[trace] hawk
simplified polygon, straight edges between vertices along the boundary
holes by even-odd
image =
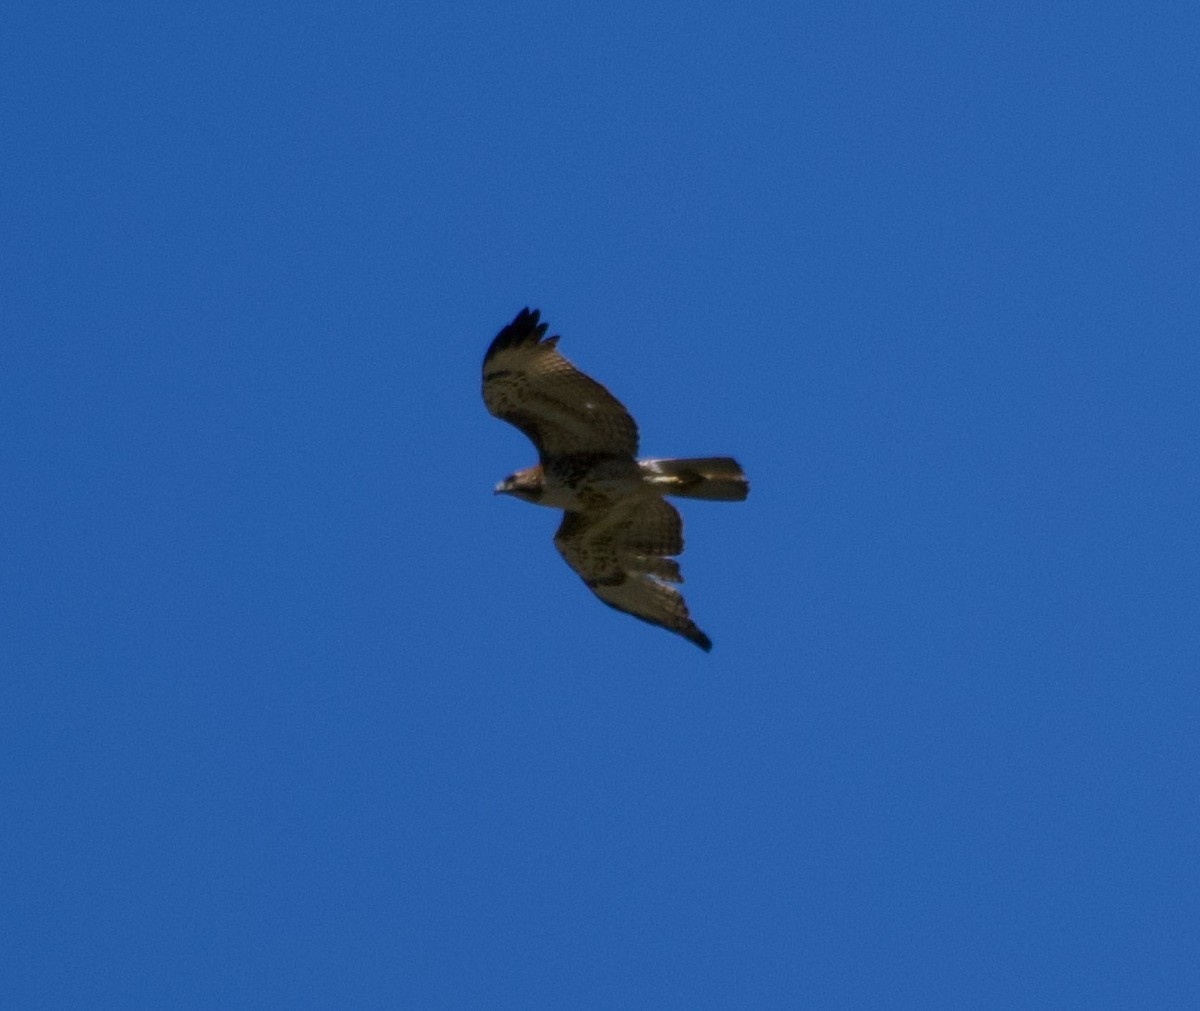
[[[683,552],[682,519],[664,495],[735,502],[746,499],[750,485],[738,463],[730,457],[637,460],[638,428],[628,411],[607,389],[574,367],[557,349],[559,336],[545,337],[548,324],[539,322],[540,311],[525,308],[493,340],[483,360],[482,396],[490,413],[516,426],[530,438],[538,451],[539,464],[510,474],[494,491],[565,512],[553,541],[561,555],[598,598],[614,608],[683,636],[707,652],[713,644],[691,619],[682,595],[673,585],[684,581],[675,556]]]

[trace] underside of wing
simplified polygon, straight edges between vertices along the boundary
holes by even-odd
[[[555,536],[555,546],[598,598],[610,606],[680,635],[706,651],[711,650],[712,642],[692,621],[681,593],[669,583],[683,582],[679,566],[672,556],[683,551],[682,522],[677,511],[661,498],[637,498],[597,514],[568,512]]]
[[[542,457],[581,455],[635,457],[638,443],[637,425],[623,405],[604,387],[577,369],[557,351],[558,336],[544,337],[548,325],[539,321],[539,312],[524,309],[495,337],[483,361],[483,397],[490,412],[522,430],[534,443]]]

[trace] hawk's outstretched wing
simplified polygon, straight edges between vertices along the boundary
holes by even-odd
[[[712,642],[692,621],[680,591],[667,584],[683,582],[678,563],[669,557],[683,552],[682,522],[679,513],[663,499],[637,496],[627,499],[604,511],[566,513],[554,540],[562,556],[601,600],[617,609],[677,633],[708,652]]]
[[[539,321],[539,312],[525,309],[495,337],[483,361],[483,397],[490,412],[522,430],[534,443],[542,459],[572,455],[635,457],[638,443],[637,425],[623,405],[602,386],[577,369],[556,350],[558,335],[543,339],[548,325]]]

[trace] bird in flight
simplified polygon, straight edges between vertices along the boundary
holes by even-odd
[[[637,460],[638,428],[628,411],[606,388],[574,367],[557,349],[559,335],[546,338],[547,324],[539,321],[539,311],[525,308],[493,340],[483,360],[482,396],[490,413],[516,426],[532,440],[539,454],[539,464],[511,473],[494,491],[565,512],[553,541],[561,555],[597,597],[614,608],[683,636],[707,652],[713,642],[691,619],[682,595],[674,586],[684,580],[675,557],[684,551],[681,516],[663,496],[729,501],[745,500],[750,486],[739,464],[730,457]]]

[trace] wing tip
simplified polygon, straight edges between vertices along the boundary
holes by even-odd
[[[711,639],[697,627],[693,625],[692,628],[684,633],[685,637],[691,642],[707,653],[711,652],[713,644]]]
[[[536,343],[541,341],[548,327],[546,323],[540,321],[540,310],[526,306],[519,311],[512,321],[499,332],[490,345],[484,359],[485,363],[497,352],[532,341]],[[550,338],[551,342],[555,342],[558,338]]]

